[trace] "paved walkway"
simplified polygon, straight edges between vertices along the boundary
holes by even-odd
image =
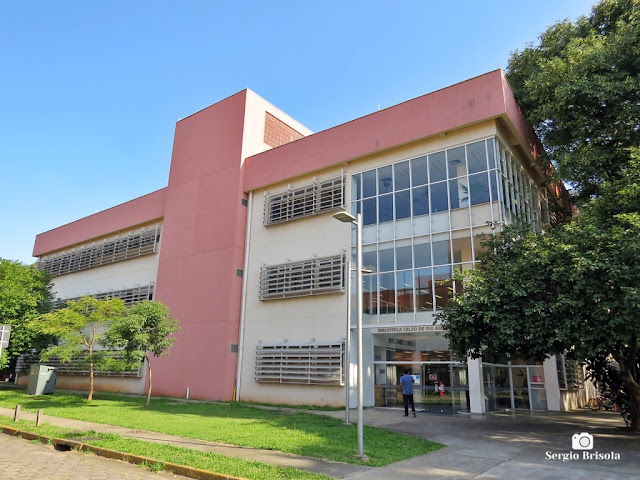
[[[491,414],[482,416],[418,414],[418,418],[403,417],[400,410],[377,408],[365,411],[365,423],[444,443],[448,447],[436,452],[350,476],[348,480],[373,480],[395,478],[404,480],[421,479],[531,479],[560,480],[595,479],[640,480],[640,435],[628,432],[620,415],[612,412],[594,412],[587,410],[573,412],[515,413]],[[587,452],[605,454],[618,453],[620,460],[582,460],[582,451],[572,451],[572,435],[587,432],[593,435],[593,449]],[[575,460],[566,457],[567,461],[549,459],[547,455],[575,454],[581,459]],[[343,413],[331,412],[332,417],[343,418]]]
[[[57,452],[53,447],[38,443],[34,443],[7,435],[0,434],[0,478],[10,480],[95,480],[116,479],[139,480],[159,480],[175,478],[187,479],[164,472],[154,473],[135,465],[119,461],[73,451],[65,452]]]
[[[445,443],[447,447],[437,452],[378,468],[332,462],[269,451],[223,445],[168,435],[46,416],[44,422],[84,430],[90,429],[121,434],[126,437],[169,444],[267,463],[309,470],[332,477],[353,480],[373,480],[395,478],[404,480],[421,479],[499,479],[530,478],[554,480],[601,479],[640,480],[640,435],[627,432],[619,415],[611,412],[580,411],[571,413],[516,413],[492,414],[483,416],[418,414],[418,418],[403,417],[400,410],[378,408],[365,410],[365,423]],[[572,435],[587,432],[593,435],[593,450],[585,451],[592,454],[599,452],[600,458],[584,460],[582,451],[572,450]],[[344,412],[319,412],[315,413],[343,418]],[[12,415],[12,410],[0,408],[0,415]],[[22,412],[22,418],[29,418],[30,413]]]

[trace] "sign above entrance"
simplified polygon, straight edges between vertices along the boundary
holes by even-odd
[[[442,327],[439,325],[429,325],[425,326],[424,325],[420,326],[415,326],[393,327],[381,327],[376,330],[376,333],[403,333],[414,332],[437,331],[442,331]]]

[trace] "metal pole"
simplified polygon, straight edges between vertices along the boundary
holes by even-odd
[[[356,274],[357,290],[357,360],[358,402],[357,406],[358,412],[358,454],[360,458],[364,458],[363,419],[363,385],[364,381],[363,372],[363,355],[362,334],[363,312],[363,280],[362,269],[363,265],[362,250],[362,214],[358,213],[356,217],[356,234],[357,256]]]
[[[345,353],[345,389],[346,393],[345,414],[345,425],[350,425],[350,402],[351,376],[350,372],[351,368],[350,363],[351,327],[351,261],[346,261],[346,273],[347,305],[347,321],[346,330]],[[350,252],[347,254],[350,259]]]

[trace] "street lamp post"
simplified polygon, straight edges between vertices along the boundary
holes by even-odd
[[[363,291],[362,244],[362,216],[359,212],[356,217],[344,211],[334,213],[333,217],[342,222],[356,225],[356,285],[357,307],[357,328],[356,332],[357,342],[357,409],[358,419],[357,423],[358,435],[358,456],[364,459],[363,418],[363,357],[362,334]]]
[[[351,301],[351,279],[352,263],[350,260],[345,262],[345,273],[347,297],[347,318],[345,348],[345,394],[346,398],[345,409],[345,425],[350,425],[350,398],[351,370],[349,361],[351,348],[351,312],[352,308]]]

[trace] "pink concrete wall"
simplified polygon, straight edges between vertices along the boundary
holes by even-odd
[[[366,155],[492,118],[513,116],[513,124],[522,137],[535,148],[542,148],[517,106],[501,70],[497,70],[329,129],[254,156],[246,160],[244,188],[247,192],[282,180],[328,167]]]
[[[181,328],[169,357],[152,358],[154,394],[184,397],[188,386],[192,398],[230,400],[233,394],[237,354],[231,352],[231,345],[238,342],[242,279],[236,275],[236,269],[243,269],[244,238],[247,208],[240,204],[243,197],[241,164],[246,92],[242,91],[179,122],[176,127],[165,212],[162,245],[160,254],[156,298],[170,306],[171,315],[180,321]]]
[[[33,252],[33,256],[38,256],[104,236],[154,220],[162,218],[164,214],[166,189],[162,189],[157,191],[65,225],[37,235]]]

